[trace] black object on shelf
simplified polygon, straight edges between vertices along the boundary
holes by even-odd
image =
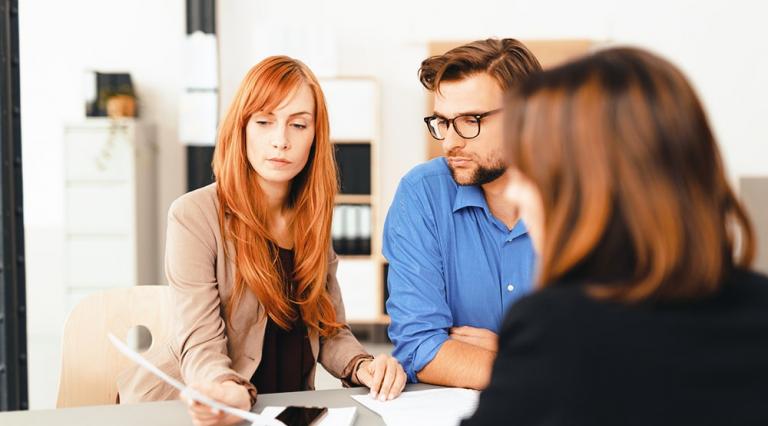
[[[339,191],[343,194],[371,194],[371,146],[367,143],[351,144],[345,143],[343,144],[335,144],[335,156],[339,171],[341,187]]]
[[[214,150],[214,146],[187,146],[187,191],[191,191],[208,185],[215,181],[212,167],[212,162]]]
[[[332,236],[334,251],[340,255],[371,255],[371,206],[368,204],[339,204],[334,207],[332,230]]]

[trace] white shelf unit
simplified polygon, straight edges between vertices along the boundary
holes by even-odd
[[[383,271],[384,259],[381,253],[381,234],[384,216],[380,200],[379,165],[379,84],[375,79],[366,77],[340,77],[320,79],[325,96],[329,114],[331,138],[334,144],[370,144],[370,177],[371,187],[370,194],[338,194],[336,204],[371,204],[371,255],[341,255],[338,268],[337,275],[345,304],[347,318],[350,323],[372,324],[389,322],[384,314],[383,303],[384,288]]]
[[[90,118],[80,122],[67,124],[64,130],[65,156],[65,174],[64,178],[65,210],[64,242],[65,246],[65,305],[67,313],[82,298],[96,291],[110,288],[157,283],[158,275],[157,227],[155,147],[153,126],[131,119]]]

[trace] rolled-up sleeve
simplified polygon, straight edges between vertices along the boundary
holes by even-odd
[[[386,305],[391,321],[388,332],[395,347],[393,354],[403,366],[410,382],[418,382],[416,374],[432,360],[448,337],[448,331],[453,323],[452,315],[447,301],[442,259],[433,212],[430,208],[426,192],[419,198],[415,192],[421,188],[419,183],[404,179],[399,186],[386,219],[383,238],[383,252],[389,263],[388,284],[389,296]]]

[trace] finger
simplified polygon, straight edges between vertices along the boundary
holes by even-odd
[[[200,412],[207,411],[205,412],[210,412],[211,408],[209,405],[189,397],[185,397],[188,406],[191,411]]]
[[[223,424],[222,419],[223,418],[215,417],[217,418],[212,418],[204,420],[201,421],[197,423],[200,426],[219,426]]]
[[[199,408],[190,408],[189,410],[190,416],[201,421],[207,421],[216,418],[221,417],[221,414],[215,414],[209,409],[211,408],[206,406],[202,406]]]
[[[394,359],[390,359],[385,363],[386,369],[380,392],[379,401],[385,401],[391,399],[390,396],[391,389],[396,377],[396,370],[395,363]]]
[[[389,394],[389,399],[393,399],[399,396],[402,392],[404,388],[406,383],[407,377],[401,366],[398,365],[396,369],[396,377],[391,390]]]
[[[233,415],[226,415],[217,423],[215,424],[222,425],[220,424],[227,425],[231,425],[236,424],[242,422],[243,419]]]
[[[218,422],[222,416],[220,415],[214,415],[210,413],[190,413],[190,416],[195,424],[214,424]]]
[[[479,335],[485,338],[491,338],[489,339],[497,338],[498,335],[492,331],[487,329],[478,329],[479,333]]]
[[[466,326],[460,326],[462,327],[458,327],[452,328],[452,330],[453,334],[467,336],[474,336],[478,334],[478,332],[477,334],[478,329],[472,327]]]
[[[370,363],[369,368],[373,368],[372,379],[370,383],[371,396],[376,399],[380,390],[382,380],[385,373],[385,368],[381,363],[380,359],[376,359]]]

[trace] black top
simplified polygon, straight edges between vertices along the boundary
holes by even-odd
[[[502,424],[531,426],[542,425],[768,425],[768,278],[751,272],[735,271],[717,295],[696,302],[650,306],[631,306],[594,300],[586,296],[581,286],[563,284],[548,288],[522,299],[509,310],[501,330],[498,356],[494,365],[490,386],[481,395],[477,413],[461,425],[481,425]]]
[[[270,318],[267,322],[262,350],[262,358],[257,370],[251,378],[251,382],[260,394],[283,392],[290,392],[307,390],[306,385],[308,376],[316,363],[311,349],[306,326],[303,321],[298,307],[294,306],[298,316],[289,330],[284,330]],[[286,295],[293,297],[295,290],[295,282],[293,278],[294,266],[293,251],[279,248],[280,269],[284,279]]]

